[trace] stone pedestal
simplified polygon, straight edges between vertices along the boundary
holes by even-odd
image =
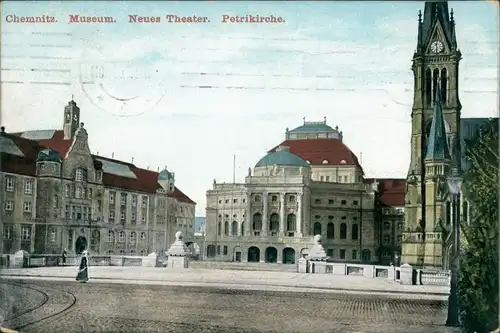
[[[26,266],[27,266],[28,257],[28,253],[22,250],[20,250],[9,256],[9,268],[22,268]]]
[[[170,248],[168,252],[167,268],[172,269],[186,269],[189,265],[187,256],[189,252],[187,247],[183,240],[183,235],[181,231],[178,231],[175,235],[176,239],[174,243]]]
[[[311,248],[308,255],[307,259],[309,263],[309,273],[326,273],[326,264],[327,256],[325,251],[321,243],[321,235],[314,235],[314,244]]]
[[[400,266],[400,284],[407,285],[413,285],[413,267],[407,263],[404,264]]]
[[[309,263],[307,259],[303,258],[300,258],[297,263],[297,272],[300,273],[309,273],[309,271],[308,267]]]

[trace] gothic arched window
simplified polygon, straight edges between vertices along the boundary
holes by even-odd
[[[448,69],[444,68],[441,71],[441,82],[440,86],[442,94],[441,99],[442,99],[442,103],[443,105],[447,104],[447,70]]]
[[[425,88],[424,86],[425,92],[425,100],[424,102],[426,106],[430,106],[432,101],[432,79],[431,70],[429,69],[427,69],[425,73]]]
[[[314,224],[313,231],[313,235],[321,235],[321,223],[319,222],[315,222]]]
[[[334,237],[334,225],[331,221],[329,224],[328,222],[327,229],[327,238],[329,239],[333,239]]]
[[[262,229],[262,215],[259,213],[255,213],[253,216],[253,230],[257,230],[258,231]]]
[[[435,68],[433,72],[433,85],[432,96],[432,100],[435,101],[437,88],[438,81],[440,72],[439,73],[439,69]]]

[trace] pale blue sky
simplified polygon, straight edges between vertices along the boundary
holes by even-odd
[[[206,191],[214,180],[232,182],[233,154],[236,154],[236,180],[242,181],[249,166],[253,167],[266,151],[284,140],[285,129],[300,126],[303,116],[312,121],[327,118],[327,122],[343,131],[345,143],[360,157],[367,177],[405,177],[409,162],[409,143],[412,88],[411,58],[416,45],[417,12],[425,6],[423,2],[126,2],[10,2],[3,2],[2,21],[2,81],[35,81],[68,83],[68,85],[2,83],[2,123],[8,132],[62,127],[62,109],[73,94],[80,107],[92,150],[106,156],[134,162],[139,167],[162,168],[166,165],[176,173],[177,186],[197,202],[197,215],[204,215]],[[455,13],[459,47],[464,55],[461,64],[460,93],[464,117],[485,117],[498,115],[497,84],[498,76],[498,10],[493,4],[484,2],[449,2]],[[79,79],[88,80],[92,65],[103,65],[106,74],[103,80],[109,93],[124,98],[138,97],[121,108],[119,104],[98,98],[101,93],[96,85],[84,85],[85,94]],[[221,24],[222,14],[235,15],[253,14],[282,16],[286,24]],[[33,16],[42,14],[56,16],[57,24],[39,24],[5,23],[6,15]],[[116,24],[68,24],[70,14],[114,16]],[[168,24],[165,19],[166,14],[207,16],[211,22],[206,24]],[[161,17],[163,22],[154,24],[128,24],[128,14]],[[56,69],[60,71],[15,71],[11,69]],[[121,80],[121,74],[142,79]],[[217,86],[222,88],[196,88],[199,86]],[[134,117],[117,117],[123,112]],[[223,87],[243,87],[247,89],[229,89]]]

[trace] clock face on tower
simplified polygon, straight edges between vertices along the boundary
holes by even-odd
[[[444,46],[442,42],[438,41],[433,41],[430,47],[431,51],[431,52],[435,53],[439,53],[443,52],[444,48]]]

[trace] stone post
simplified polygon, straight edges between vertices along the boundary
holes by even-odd
[[[283,237],[285,234],[285,210],[286,204],[285,200],[286,196],[286,192],[285,194],[284,192],[280,194],[280,228],[279,233],[280,237]]]
[[[246,236],[250,236],[252,228],[252,222],[253,218],[251,213],[252,199],[252,194],[249,190],[247,193],[246,201],[247,205],[246,209],[245,218],[246,223],[244,231],[244,235]]]
[[[262,198],[263,202],[263,206],[262,225],[262,235],[265,236],[267,235],[268,229],[268,193],[266,190],[263,194]]]
[[[297,217],[296,224],[297,222],[296,229],[297,233],[296,237],[302,237],[302,203],[303,205],[302,198],[302,193],[298,193],[297,198],[298,204]]]
[[[404,264],[400,266],[400,284],[407,285],[413,285],[413,267],[407,263]]]
[[[187,256],[188,252],[188,249],[183,239],[183,235],[181,231],[177,231],[175,235],[176,239],[174,243],[170,248],[168,252],[169,259],[168,257],[167,267],[170,269],[183,269],[188,268],[188,260]]]

